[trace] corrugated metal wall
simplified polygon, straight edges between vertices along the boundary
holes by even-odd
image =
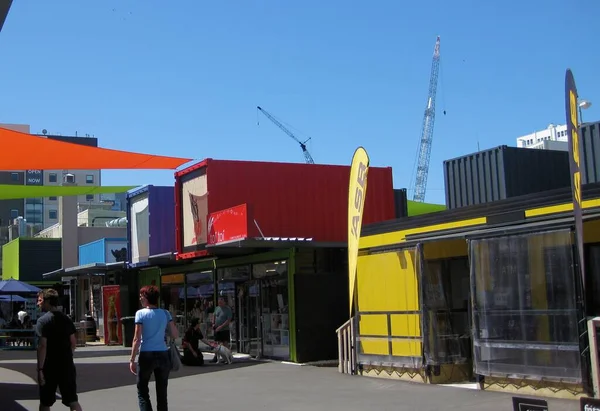
[[[83,265],[95,263],[105,263],[106,258],[105,245],[105,239],[101,239],[96,241],[79,246],[79,265]]]
[[[582,168],[584,169],[583,176],[583,184],[600,182],[600,122],[584,124],[581,129],[581,136],[583,155],[583,161]]]
[[[48,272],[60,269],[62,266],[62,241],[59,239],[19,239],[20,243],[19,248],[19,280],[33,282],[44,281],[42,274]]]
[[[529,149],[504,146],[479,152],[444,162],[444,171],[446,198],[446,204],[449,209],[501,200],[508,198],[570,186],[569,163],[568,153],[559,151]]]
[[[149,196],[149,207],[150,211],[149,216],[150,237],[149,241],[150,255],[155,255],[175,251],[175,212],[174,187],[164,186],[151,186]]]

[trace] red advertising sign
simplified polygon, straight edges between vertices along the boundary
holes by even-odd
[[[117,285],[102,286],[103,317],[104,335],[104,341],[106,345],[122,345],[122,335],[120,317],[121,319],[120,290],[120,286]]]
[[[210,214],[208,220],[208,244],[212,245],[217,244],[244,239],[248,237],[248,212],[246,203],[227,209],[218,211]]]

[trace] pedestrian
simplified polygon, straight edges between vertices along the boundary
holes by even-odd
[[[185,334],[183,340],[184,355],[181,359],[182,364],[189,366],[200,366],[204,365],[203,355],[199,348],[199,342],[202,341],[205,345],[211,346],[210,342],[204,339],[204,337],[200,329],[200,322],[198,318],[194,318],[190,321],[190,325]]]
[[[73,356],[77,344],[75,327],[70,318],[57,308],[59,304],[58,292],[53,289],[46,289],[38,293],[37,305],[45,314],[38,319],[35,327],[38,339],[37,358],[37,371],[40,400],[40,411],[50,410],[51,406],[56,402],[56,389],[60,389],[63,404],[72,410],[77,411],[83,410],[78,401],[76,378],[76,371]]]
[[[218,299],[218,305],[214,311],[214,322],[213,326],[214,334],[214,340],[218,343],[223,345],[229,349],[230,343],[230,325],[233,318],[232,309],[228,306],[224,295],[221,293]],[[218,363],[218,355],[215,355],[211,362]]]
[[[168,331],[172,339],[178,339],[178,331],[173,321],[171,314],[166,310],[158,308],[159,296],[159,289],[155,286],[146,286],[141,288],[139,297],[142,308],[135,313],[135,328],[130,361],[130,371],[137,376],[137,386],[139,406],[140,411],[151,411],[152,407],[149,392],[149,382],[152,374],[154,374],[156,386],[157,411],[168,411],[167,391],[169,374],[171,369],[171,361],[166,340],[166,332]],[[138,355],[136,364],[136,355]]]

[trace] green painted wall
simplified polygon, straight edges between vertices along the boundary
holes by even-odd
[[[18,238],[2,246],[2,280],[13,279],[19,280],[19,251],[20,239]]]

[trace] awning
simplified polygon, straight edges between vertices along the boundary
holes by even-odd
[[[127,268],[126,262],[116,262],[114,263],[92,263],[53,271],[42,275],[44,279],[48,279],[64,277],[73,277],[87,275],[102,275],[108,272],[122,270]]]
[[[215,244],[207,244],[206,248],[212,255],[227,254],[247,254],[267,249],[281,249],[297,247],[324,248],[343,248],[347,247],[347,243],[343,242],[322,242],[316,241],[312,238],[290,237],[255,237]]]

